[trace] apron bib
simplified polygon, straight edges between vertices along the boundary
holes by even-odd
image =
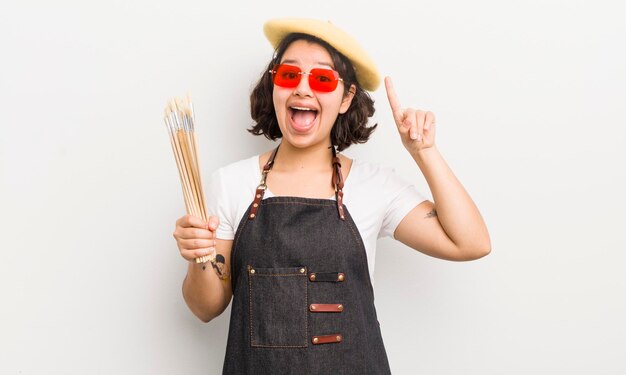
[[[334,155],[333,179],[337,200],[278,196],[262,200],[265,189],[265,179],[273,164],[278,147],[264,168],[263,177],[253,201],[240,223],[233,242],[231,257],[233,300],[223,374],[391,374],[376,315],[373,292],[364,245],[354,222],[342,202],[343,188],[339,159]]]

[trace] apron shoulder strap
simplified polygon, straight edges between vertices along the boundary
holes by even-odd
[[[251,220],[255,218],[257,214],[258,208],[262,199],[267,188],[266,181],[267,175],[270,171],[272,169],[277,152],[280,145],[274,149],[267,162],[263,168],[261,181],[256,190],[254,199],[252,205],[248,218]]]
[[[345,220],[345,214],[343,206],[343,191],[344,183],[343,176],[341,170],[341,161],[337,154],[334,146],[331,146],[333,154],[333,176],[332,181],[335,191],[337,205],[339,217],[341,220]]]
[[[337,154],[334,146],[331,146],[333,157],[333,172],[332,181],[331,181],[335,191],[336,201],[339,217],[341,220],[345,220],[345,213],[343,205],[343,192],[344,182],[341,170],[341,161]],[[272,153],[263,168],[261,181],[256,190],[254,199],[247,219],[253,220],[256,216],[261,201],[267,188],[266,181],[267,175],[272,169],[276,155],[280,145],[272,152]]]

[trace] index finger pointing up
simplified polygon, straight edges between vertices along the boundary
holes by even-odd
[[[396,113],[401,110],[401,107],[400,102],[395,92],[392,81],[390,77],[385,77],[384,81],[388,99],[389,102],[394,116],[396,116]]]

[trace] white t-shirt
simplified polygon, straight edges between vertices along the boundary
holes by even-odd
[[[386,168],[358,160],[354,160],[344,185],[344,203],[350,213],[363,240],[367,256],[370,275],[373,278],[377,239],[383,237],[393,237],[395,229],[408,212],[426,199],[414,186],[404,181],[390,168]],[[259,155],[250,158],[241,160],[216,170],[209,179],[207,189],[207,204],[208,214],[219,216],[220,224],[217,230],[217,239],[233,240],[241,219],[254,199],[255,191],[261,179],[259,164]],[[264,199],[274,196],[269,189],[265,191]],[[334,196],[328,198],[335,200]]]

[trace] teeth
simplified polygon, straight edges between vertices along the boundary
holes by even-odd
[[[303,111],[315,111],[314,109],[302,107],[297,107],[293,106],[295,107],[290,107],[293,109]]]

